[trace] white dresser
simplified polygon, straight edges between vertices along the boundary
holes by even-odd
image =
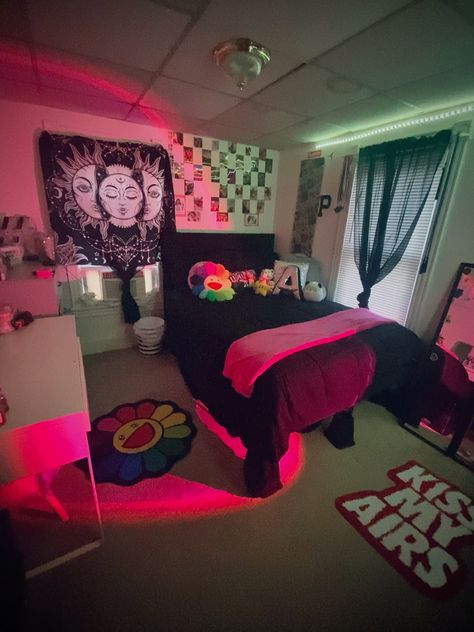
[[[80,344],[76,334],[74,316],[57,316],[37,319],[26,327],[0,336],[0,387],[8,400],[9,410],[6,414],[6,423],[0,427],[0,487],[27,476],[36,476],[38,483],[38,491],[62,521],[68,521],[68,516],[51,489],[51,473],[66,464],[86,458],[89,464],[90,480],[100,527],[100,516],[90,459],[87,434],[90,429],[90,422]],[[51,567],[65,560],[53,560],[45,567]],[[45,569],[34,570],[30,576]]]

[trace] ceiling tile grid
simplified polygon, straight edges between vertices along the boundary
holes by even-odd
[[[22,42],[9,41],[5,42],[0,40],[0,80],[13,81],[17,81],[20,83],[37,83],[37,77],[35,72],[31,53],[30,46]]]
[[[283,50],[292,58],[307,61],[335,46],[349,37],[410,2],[410,0],[334,0],[241,0],[213,0],[204,12],[197,27],[218,33],[226,38],[247,36],[272,49]]]
[[[157,70],[189,21],[189,16],[174,11],[146,0],[83,0],[77,2],[66,2],[62,0],[29,0],[28,5],[32,34],[35,42],[80,54],[151,71]]]
[[[41,86],[54,88],[129,103],[135,103],[152,82],[153,74],[147,71],[102,61],[98,61],[84,56],[61,52],[59,55],[56,49],[37,45],[35,51],[38,79]]]
[[[131,108],[129,104],[113,100],[105,99],[87,94],[81,94],[63,90],[47,87],[40,87],[39,90],[40,103],[45,106],[58,107],[59,102],[62,108],[95,115],[102,116],[107,112],[107,117],[117,119],[125,120]]]
[[[25,0],[2,0],[0,3],[0,38],[4,37],[18,40],[27,41],[31,41],[31,34]]]
[[[254,97],[256,101],[304,116],[314,116],[372,95],[374,91],[355,83],[351,92],[339,93],[328,87],[329,82],[335,79],[337,75],[323,68],[306,65],[279,82],[265,89]]]
[[[449,7],[437,0],[424,0],[397,13],[317,59],[317,64],[335,72],[339,72],[376,90],[385,90],[453,68],[474,58],[474,29]]]
[[[402,100],[426,111],[448,107],[458,104],[474,101],[474,63],[468,63],[443,73],[432,75],[421,80],[402,85],[385,93],[386,97]]]
[[[324,120],[330,123],[340,125],[353,133],[367,127],[382,125],[387,121],[419,116],[422,111],[421,109],[402,101],[379,94],[344,107],[335,110],[326,114]]]
[[[474,100],[474,3],[468,0],[272,0],[270,10],[268,0],[83,0],[74,3],[63,0],[0,0],[0,96],[6,99],[33,102],[156,126],[160,124],[234,141],[253,142],[276,148],[315,141]],[[272,59],[258,78],[240,91],[215,63],[210,52],[218,42],[231,37],[250,37],[270,48]]]
[[[220,124],[232,126],[250,130],[259,133],[268,133],[278,131],[305,119],[302,116],[275,109],[252,100],[248,100],[227,111],[215,118],[215,122]]]
[[[240,97],[249,97],[274,81],[285,75],[301,63],[274,49],[271,50],[271,61],[264,69],[260,76],[246,86],[243,93],[229,77],[218,67],[213,58],[212,51],[217,43],[226,39],[224,35],[216,36],[212,30],[193,28],[186,38],[163,68],[163,74],[168,77],[181,79],[195,84],[204,87]]]
[[[166,111],[179,112],[186,116],[194,116],[204,119],[211,119],[240,102],[239,98],[210,90],[177,80],[159,76],[154,82],[149,91],[147,91],[140,103],[143,106],[156,108]]]

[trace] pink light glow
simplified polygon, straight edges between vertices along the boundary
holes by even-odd
[[[297,433],[290,435],[288,450],[280,461],[280,472],[283,488],[275,494],[265,499],[241,496],[194,481],[186,480],[170,473],[158,478],[141,482],[140,499],[134,499],[133,487],[120,489],[120,500],[114,500],[100,490],[109,491],[115,487],[108,484],[99,486],[98,490],[100,503],[102,508],[104,520],[117,522],[161,520],[175,520],[194,519],[254,508],[262,504],[271,502],[284,493],[296,482],[304,466],[304,451],[302,439]],[[209,431],[217,435],[222,442],[231,449],[235,456],[241,460],[245,457],[246,449],[238,438],[231,437],[221,425],[217,423],[201,403],[197,402],[196,411],[201,421]]]
[[[133,499],[133,488],[121,488],[118,501],[108,497],[100,491],[115,487],[108,484],[98,487],[99,498],[104,520],[115,522],[129,522],[195,519],[255,508],[260,505],[273,501],[288,490],[297,479],[304,465],[304,455],[302,441],[300,435],[292,434],[290,438],[289,449],[280,462],[280,469],[283,488],[275,494],[265,499],[239,496],[194,481],[190,481],[171,474],[167,474],[157,479],[141,482],[140,499]],[[122,498],[122,489],[126,497]],[[69,513],[73,513],[68,505]]]
[[[87,89],[96,88],[103,99],[113,99],[120,102],[130,104],[130,108],[137,103],[137,95],[122,86],[120,82],[125,81],[118,72],[113,72],[108,68],[102,72],[107,73],[107,77],[114,76],[114,82],[98,74],[98,69],[63,52],[66,61],[58,61],[49,53],[36,52],[36,63],[42,72],[48,76],[48,81],[54,84],[54,89],[62,90],[67,93],[78,95],[77,89],[74,93],[66,88],[72,83],[80,83]],[[16,74],[20,81],[24,81],[23,73],[31,67],[30,51],[24,47],[12,42],[1,42],[0,47],[0,60],[6,68]],[[151,124],[163,129],[167,129],[167,122],[155,109],[140,107],[140,111],[148,118]],[[169,109],[164,105],[163,109]],[[164,100],[160,102],[165,105]]]
[[[223,371],[223,375],[231,380],[233,388],[240,394],[246,397],[251,397],[254,383],[258,377],[274,364],[294,353],[314,347],[323,345],[355,335],[355,333],[394,321],[378,315],[365,308],[360,308],[356,310],[345,310],[318,319],[301,323],[294,323],[278,328],[277,332],[273,329],[260,330],[245,336],[232,343],[227,352]]]
[[[422,421],[420,421],[419,426],[428,431],[441,437],[450,437],[452,433],[448,434],[449,435],[444,435],[429,425],[428,424],[428,420],[426,423]]]
[[[101,484],[97,488],[102,515],[105,522],[126,523],[130,522],[171,521],[191,520],[251,509],[273,501],[288,491],[298,478],[304,466],[304,451],[302,438],[297,434],[291,434],[289,441],[289,449],[280,461],[280,472],[283,488],[275,494],[265,499],[242,496],[169,473],[154,479],[147,479],[131,487],[122,487],[110,484]],[[94,523],[96,518],[89,498],[84,497],[84,474],[76,468],[71,468],[62,483],[60,471],[58,477],[58,486],[52,485],[72,521]],[[0,498],[7,507],[26,507],[40,511],[51,512],[41,495],[35,477],[27,477],[0,487]],[[232,438],[212,417],[201,404],[197,403],[196,410],[201,421],[208,430],[217,435],[239,460],[244,460],[246,450],[238,438]]]

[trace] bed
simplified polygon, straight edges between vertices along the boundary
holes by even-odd
[[[165,346],[176,356],[183,376],[194,398],[205,406],[217,422],[225,427],[230,435],[239,437],[247,450],[244,466],[246,485],[251,496],[262,497],[271,495],[281,487],[278,463],[287,449],[290,433],[306,430],[322,420],[335,415],[327,435],[338,448],[352,444],[352,414],[346,395],[358,373],[357,367],[370,352],[375,358],[375,370],[369,386],[364,392],[364,397],[384,401],[384,397],[409,383],[424,352],[424,345],[413,332],[395,323],[385,324],[344,339],[295,353],[274,364],[256,380],[251,397],[245,397],[236,392],[229,381],[222,373],[228,348],[234,341],[253,332],[321,318],[349,308],[327,300],[317,303],[301,301],[291,296],[257,296],[248,288],[238,291],[232,300],[218,303],[200,299],[192,294],[187,283],[188,271],[195,262],[208,260],[221,263],[231,270],[272,268],[275,257],[273,234],[197,233],[165,233],[162,244],[164,307],[166,325]],[[352,372],[353,379],[348,383],[340,379],[342,369]]]

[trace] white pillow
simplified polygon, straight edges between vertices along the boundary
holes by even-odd
[[[283,273],[287,266],[296,266],[299,270],[300,282],[302,289],[305,285],[308,272],[309,268],[309,262],[286,261],[284,260],[275,260],[274,265],[274,275],[273,279],[276,283],[279,278]]]

